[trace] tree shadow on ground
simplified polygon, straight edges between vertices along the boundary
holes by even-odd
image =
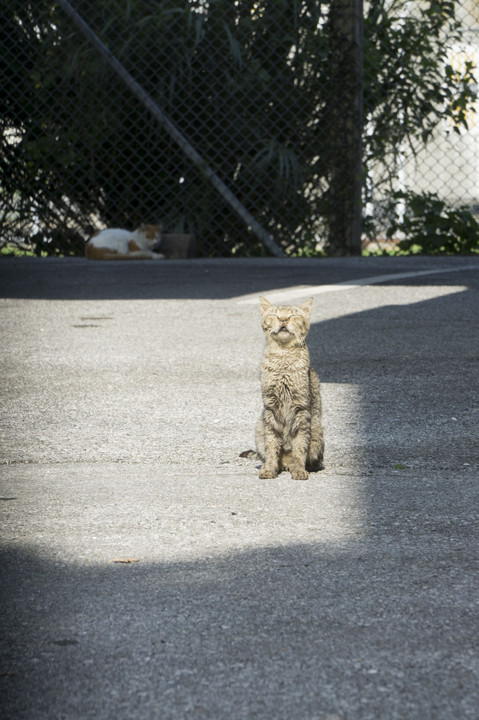
[[[313,324],[308,339],[311,357],[323,383],[345,384],[356,389],[356,410],[360,427],[359,438],[366,464],[393,469],[396,464],[420,470],[426,474],[436,467],[460,470],[466,462],[475,464],[479,450],[479,397],[476,377],[479,354],[479,333],[475,330],[479,319],[477,287],[471,285],[468,289],[438,296],[432,299],[400,305],[390,304]]]
[[[299,285],[324,285],[357,280],[373,275],[387,273],[445,271],[462,267],[475,261],[470,258],[452,257],[435,258],[428,257],[380,258],[303,259],[255,259],[217,260],[96,262],[80,258],[0,258],[0,297],[34,299],[97,300],[168,299],[227,299]],[[445,280],[439,275],[437,282]]]
[[[189,563],[83,567],[52,562],[27,549],[7,548],[2,557],[2,618],[4,645],[1,676],[4,717],[22,720],[44,717],[94,718],[272,717],[280,719],[325,718],[333,714],[353,720],[366,717],[389,718],[473,718],[476,710],[474,659],[477,648],[472,610],[477,598],[477,569],[469,539],[458,528],[469,515],[462,499],[446,511],[457,519],[446,528],[441,524],[446,510],[433,492],[423,495],[414,520],[420,536],[408,537],[378,525],[369,539],[340,547],[297,546],[255,550]]]
[[[309,345],[323,382],[357,386],[361,414],[358,434],[363,460],[358,472],[367,512],[362,537],[338,543],[315,543],[251,549],[188,562],[118,565],[79,565],[45,556],[34,547],[8,546],[2,552],[2,701],[4,716],[17,720],[95,718],[273,718],[277,720],[307,720],[385,718],[389,720],[476,718],[477,709],[477,556],[474,542],[479,490],[471,465],[477,461],[471,397],[478,340],[470,335],[473,291],[401,307],[390,305],[319,323],[312,326]],[[447,313],[453,325],[442,322]]]

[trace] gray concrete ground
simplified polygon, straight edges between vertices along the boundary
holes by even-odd
[[[478,634],[479,258],[381,258],[307,261],[271,260],[99,263],[77,260],[3,259],[0,263],[2,438],[0,506],[2,512],[0,709],[1,720],[243,720],[476,720],[479,716]],[[252,447],[254,423],[260,409],[259,365],[263,346],[257,295],[289,302],[315,296],[309,350],[322,381],[327,450],[325,470],[297,483],[286,472],[274,481],[259,481],[256,461],[238,458],[241,451]]]

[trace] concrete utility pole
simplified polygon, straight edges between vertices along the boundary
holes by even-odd
[[[362,210],[361,206],[362,172],[363,87],[363,0],[332,0],[330,8],[331,48],[331,88],[329,97],[332,158],[331,165],[330,196],[330,233],[328,243],[333,256],[358,255],[361,251],[361,232]]]

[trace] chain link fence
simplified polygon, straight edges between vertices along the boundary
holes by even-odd
[[[0,190],[1,246],[49,253],[84,254],[85,239],[105,226],[134,229],[142,223],[161,224],[164,232],[194,234],[199,256],[357,254],[366,246],[382,248],[420,231],[432,211],[436,219],[464,217],[468,232],[474,234],[479,192],[479,124],[476,118],[476,67],[479,62],[479,11],[475,1],[441,2],[318,0],[67,0],[3,0],[0,16],[2,92],[0,118],[2,137]]]

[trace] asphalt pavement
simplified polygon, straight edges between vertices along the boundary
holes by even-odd
[[[479,258],[270,259],[109,262],[91,262],[81,259],[0,259],[1,453],[0,457],[1,563],[0,719],[7,720],[477,720],[479,716],[479,386]],[[314,296],[309,344],[312,361],[322,381],[326,446],[325,469],[298,483],[286,472],[274,480],[259,480],[257,461],[238,457],[254,443],[254,425],[261,408],[259,372],[263,346],[258,295],[286,305]]]

